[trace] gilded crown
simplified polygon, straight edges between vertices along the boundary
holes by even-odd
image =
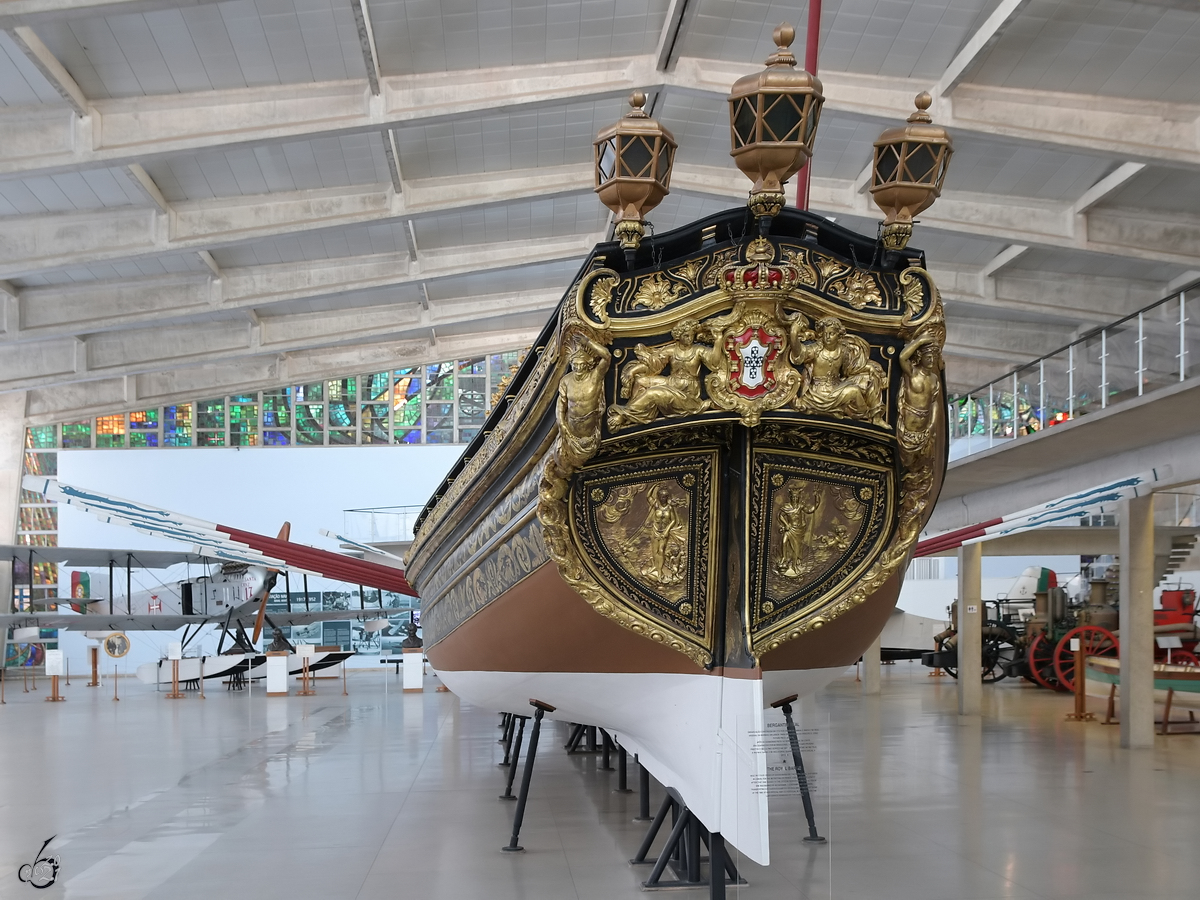
[[[767,239],[759,237],[750,242],[745,252],[746,264],[734,262],[723,267],[717,282],[727,290],[738,292],[788,291],[802,280],[800,270],[790,263],[775,263],[775,246]]]

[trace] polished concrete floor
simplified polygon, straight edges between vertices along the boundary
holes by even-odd
[[[519,855],[499,852],[509,833],[513,805],[496,799],[504,784],[495,714],[467,707],[443,693],[402,694],[393,676],[365,671],[350,675],[347,698],[336,681],[321,681],[315,698],[212,693],[175,702],[130,679],[121,681],[121,701],[74,678],[66,704],[45,704],[46,682],[27,695],[11,680],[0,713],[0,897],[138,898],[420,898],[556,899],[636,897],[647,871],[627,865],[645,830],[633,821],[637,795],[614,794],[615,775],[600,770],[597,756],[566,757],[563,725],[545,730]],[[1200,736],[1159,737],[1154,751],[1120,751],[1116,727],[1064,722],[1071,699],[1009,682],[985,689],[985,715],[964,723],[955,713],[954,682],[927,677],[927,670],[903,662],[884,669],[883,696],[864,700],[851,673],[800,706],[802,725],[819,730],[808,763],[816,772],[818,818],[829,845],[802,846],[800,801],[790,796],[773,803],[772,866],[740,865],[750,885],[729,891],[729,897],[963,900],[1054,898],[1193,900],[1200,890]],[[16,873],[50,835],[61,864],[57,885],[33,895]]]

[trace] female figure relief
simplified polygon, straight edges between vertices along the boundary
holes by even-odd
[[[814,528],[823,497],[818,491],[806,496],[799,486],[792,486],[788,492],[788,497],[781,507],[776,520],[780,535],[780,548],[774,567],[777,573],[786,577],[798,577],[807,573],[812,567],[805,563],[805,557],[812,549]]]
[[[711,347],[694,342],[699,328],[697,321],[689,320],[680,321],[672,330],[673,342],[658,348],[649,348],[639,343],[634,350],[637,360],[627,365],[621,376],[621,395],[631,398],[627,404],[611,406],[608,413],[609,428],[614,432],[630,424],[647,424],[658,417],[696,414],[704,411],[710,404],[701,397],[701,365],[714,369],[720,365],[720,352]],[[669,366],[669,375],[659,374]]]
[[[807,328],[807,320],[801,315],[792,321],[790,332],[790,359],[796,366],[803,366],[806,377],[795,402],[797,410],[864,420],[877,425],[885,425],[882,393],[884,378],[882,367],[869,358],[869,345],[859,336],[847,334],[841,320],[831,316],[820,318],[815,325],[815,332]]]

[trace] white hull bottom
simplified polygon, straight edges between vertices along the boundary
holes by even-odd
[[[710,831],[720,832],[728,842],[758,864],[769,864],[768,795],[760,790],[766,771],[766,756],[753,749],[764,727],[764,707],[793,694],[804,696],[821,689],[846,669],[834,668],[763,673],[763,680],[698,674],[438,671],[445,685],[465,702],[484,708],[529,715],[531,697],[557,708],[548,718],[600,726],[612,733],[627,750],[634,753],[659,782],[678,791],[690,809]]]

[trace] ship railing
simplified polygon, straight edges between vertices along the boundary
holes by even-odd
[[[393,506],[384,507],[344,510],[343,535],[353,540],[368,544],[412,542],[413,538],[413,529],[423,506]]]

